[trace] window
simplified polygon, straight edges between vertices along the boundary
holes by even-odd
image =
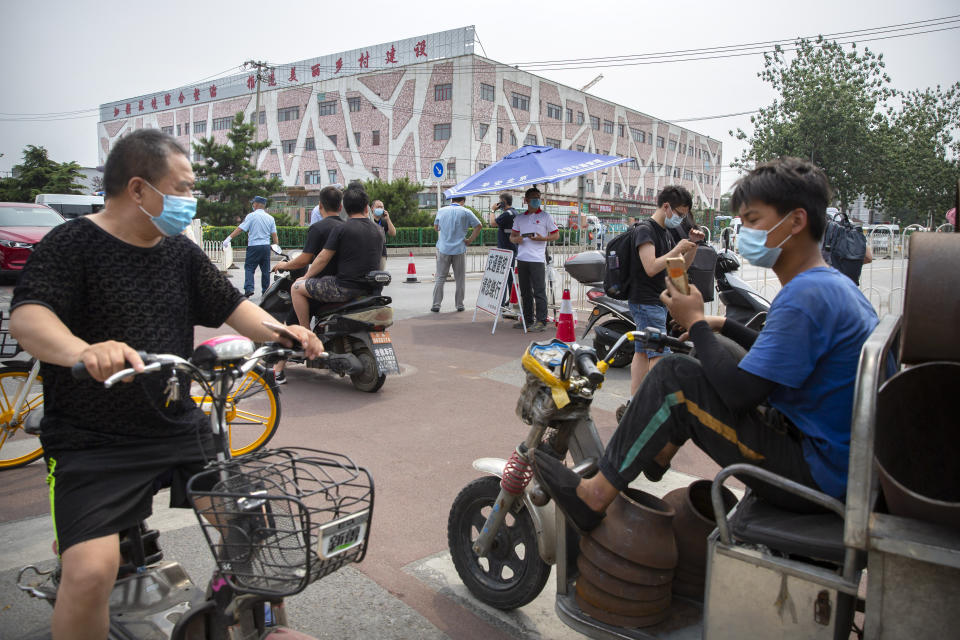
[[[623,124],[619,124],[618,127],[618,136],[621,137],[625,137],[625,132],[626,126]]]
[[[686,145],[684,144],[680,144],[680,153],[682,154],[686,154]]]
[[[265,124],[265,111],[259,111],[259,124],[261,125]],[[251,113],[249,119],[251,124],[254,124],[256,119],[256,113]]]
[[[316,151],[315,139],[312,137],[310,137],[305,139],[304,151]]]
[[[525,137],[524,141],[524,145],[537,145],[537,138],[535,134],[529,134]]]
[[[692,157],[694,154],[694,149],[692,146],[688,146],[687,149],[687,155]]]
[[[286,154],[291,154],[295,152],[296,142],[295,138],[290,140],[283,140],[281,144],[282,144],[282,151]]]
[[[522,110],[529,111],[529,104],[530,98],[526,95],[520,94],[513,92],[511,105],[512,104],[513,108]]]
[[[280,173],[276,172],[270,174],[271,179],[280,179]]]
[[[665,142],[664,138],[661,136],[657,136],[656,139],[656,144],[657,148],[664,148]]]
[[[480,83],[480,96],[481,100],[495,102],[495,89],[494,85],[484,84],[486,83]]]
[[[452,83],[446,83],[444,84],[439,84],[435,85],[435,101],[446,101],[452,99]]]
[[[636,142],[641,143],[645,142],[645,137],[643,131],[631,128],[630,131],[632,139]]]
[[[668,150],[671,151],[675,151],[677,148],[677,144],[676,140],[675,140],[670,139],[668,145]]]
[[[566,112],[566,122],[568,123],[572,123],[573,121],[573,110],[567,107]]]
[[[502,126],[497,128],[497,133],[496,138],[498,143],[502,143],[503,141],[503,130]]]
[[[272,155],[277,155],[277,150],[274,146],[273,148],[270,148],[269,153]]]
[[[488,163],[478,163],[478,171],[481,171],[485,169],[490,166]]]
[[[621,186],[620,184],[616,184],[615,186],[614,184],[614,196],[618,198],[621,197]]]
[[[450,159],[447,163],[446,170],[448,179],[454,181],[458,180],[457,179],[456,163],[455,159]]]
[[[317,184],[321,184],[321,171],[317,170],[312,171],[304,171],[304,183],[310,185]]]
[[[432,192],[420,193],[418,195],[418,205],[420,209],[437,209],[437,193],[433,190]]]
[[[673,169],[672,165],[666,165],[664,175],[668,177],[672,176],[673,170]]]
[[[561,148],[561,141],[557,139],[549,138],[545,138],[545,145],[559,149]]]
[[[594,180],[592,179],[586,179],[585,182],[585,190],[588,192],[594,192]]]
[[[583,152],[585,148],[584,145],[577,145],[576,148],[577,151],[582,152]]]
[[[224,117],[222,118],[214,118],[212,122],[212,130],[216,131],[219,130],[228,130],[232,127],[233,117]]]
[[[559,105],[555,105],[551,103],[547,103],[547,117],[550,118],[559,120],[562,119],[562,109]]]
[[[337,170],[335,169],[331,169],[327,171],[328,175],[328,182],[331,184],[337,183]]]
[[[177,136],[181,136],[182,135],[181,130],[181,124],[177,124],[176,127],[176,134]]]
[[[577,114],[577,124],[580,125],[584,124],[584,115],[582,111],[578,111]]]
[[[286,108],[278,109],[278,113],[277,117],[279,122],[299,120],[299,107],[290,107]]]
[[[614,122],[605,120],[603,122],[603,133],[614,134]]]
[[[591,116],[590,119],[590,125],[592,129],[596,130],[600,130],[600,119],[599,117]]]
[[[692,180],[694,179],[693,172],[689,170],[684,170],[683,173],[683,179],[686,180]]]
[[[358,148],[361,144],[361,132],[355,132],[357,131],[353,132],[355,144]]]
[[[371,133],[371,145],[376,146],[380,144],[380,130],[373,130]]]
[[[481,140],[486,137],[489,129],[489,125],[484,123],[480,123],[478,129],[478,136]]]
[[[323,116],[326,115],[335,115],[337,112],[337,100],[331,100],[329,101],[319,102],[319,115]]]
[[[206,131],[206,120],[202,121],[195,121],[193,124],[193,134],[203,133],[207,132]]]
[[[510,133],[510,144],[513,146],[517,146],[517,138],[514,132],[512,130]]]
[[[204,161],[203,157],[198,151],[194,151],[193,154],[193,162],[199,163]]]
[[[673,177],[678,178],[680,177],[681,170],[680,167],[674,167],[673,172]]]
[[[702,150],[699,148],[696,149],[696,150],[696,156],[699,160],[701,157]]]
[[[161,131],[166,134],[173,135],[174,126],[165,126],[161,127]]]
[[[443,123],[439,124],[434,124],[434,134],[433,139],[436,141],[449,140],[451,136],[451,123]]]
[[[611,190],[610,182],[605,182],[603,188],[603,194],[607,194],[608,195],[610,194]]]
[[[361,109],[361,101],[360,97],[348,97],[347,99],[349,112],[359,112]]]

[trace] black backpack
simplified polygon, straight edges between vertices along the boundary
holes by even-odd
[[[851,223],[846,214],[839,214],[843,216],[840,221],[828,219],[823,241],[822,252],[825,259],[829,264],[849,277],[855,283],[859,284],[860,276],[866,251],[866,238],[862,231]]]
[[[606,266],[603,284],[604,292],[610,297],[620,300],[628,299],[632,274],[635,261],[639,260],[635,245],[635,229],[643,222],[638,222],[616,237],[608,243],[605,250]]]

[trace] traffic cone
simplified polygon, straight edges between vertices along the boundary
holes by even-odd
[[[510,289],[510,304],[514,306],[515,309],[519,302],[517,295],[518,280],[517,271],[514,267],[512,281]]]
[[[420,281],[417,275],[414,261],[414,257],[412,251],[410,251],[409,256],[408,268],[406,280],[403,282],[408,283],[419,283]]]
[[[567,343],[572,343],[576,342],[572,303],[569,289],[564,289],[558,318],[556,338]]]

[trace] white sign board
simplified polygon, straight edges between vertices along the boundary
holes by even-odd
[[[500,313],[508,276],[511,269],[514,256],[512,251],[504,249],[489,249],[487,262],[481,283],[476,305],[476,309],[497,317]]]

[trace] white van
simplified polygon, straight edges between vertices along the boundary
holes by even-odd
[[[69,219],[97,212],[104,208],[104,196],[94,195],[50,194],[38,194],[35,199],[35,203],[45,205],[56,210],[65,218]]]

